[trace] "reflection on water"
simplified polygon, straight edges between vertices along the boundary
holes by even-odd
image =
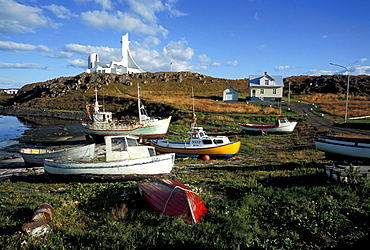
[[[0,149],[1,149],[8,146],[10,146],[15,144],[19,142],[11,139],[15,139],[18,137],[22,135],[22,133],[29,127],[20,122],[20,121],[17,117],[9,116],[0,116]]]

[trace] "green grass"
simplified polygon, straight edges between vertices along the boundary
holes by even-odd
[[[183,248],[206,249],[327,249],[337,247],[355,247],[358,241],[367,236],[369,231],[370,201],[370,187],[368,181],[361,181],[355,185],[332,183],[324,175],[322,164],[327,162],[322,153],[316,150],[312,139],[323,132],[313,128],[302,118],[293,134],[264,136],[241,133],[230,124],[223,125],[208,118],[210,114],[199,114],[198,125],[206,128],[208,132],[229,133],[231,137],[242,141],[242,148],[237,156],[226,161],[203,161],[196,159],[176,159],[176,165],[170,177],[180,181],[197,191],[209,210],[201,223],[191,226],[187,225],[181,217],[166,217],[151,210],[138,194],[137,184],[148,180],[117,182],[95,183],[46,183],[36,177],[25,179],[11,179],[0,183],[0,236],[0,245],[2,249],[175,249]],[[30,221],[33,209],[41,203],[49,203],[55,208],[55,216],[51,222],[52,232],[43,237],[35,238],[21,232],[22,225]],[[168,139],[185,139],[182,134],[189,129],[191,119],[184,119],[171,123]]]

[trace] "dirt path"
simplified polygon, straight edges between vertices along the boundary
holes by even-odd
[[[307,114],[309,116],[309,120],[310,124],[317,128],[330,130],[334,132],[337,132],[349,134],[357,134],[366,136],[370,136],[370,131],[366,130],[357,129],[351,128],[346,128],[335,126],[334,122],[316,114],[311,111],[312,105],[308,104],[299,103],[295,102],[296,103],[291,103],[291,109],[301,113],[305,115]]]

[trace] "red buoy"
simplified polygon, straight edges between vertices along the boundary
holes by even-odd
[[[202,159],[205,161],[206,161],[210,160],[210,156],[208,155],[203,155]]]

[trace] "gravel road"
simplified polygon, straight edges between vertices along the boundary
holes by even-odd
[[[366,136],[370,136],[370,131],[366,130],[350,128],[347,128],[335,126],[334,122],[316,114],[311,111],[312,105],[295,102],[291,104],[291,109],[301,113],[303,114],[307,114],[309,116],[309,120],[310,124],[317,128],[330,130],[330,131],[349,134],[356,134]]]

